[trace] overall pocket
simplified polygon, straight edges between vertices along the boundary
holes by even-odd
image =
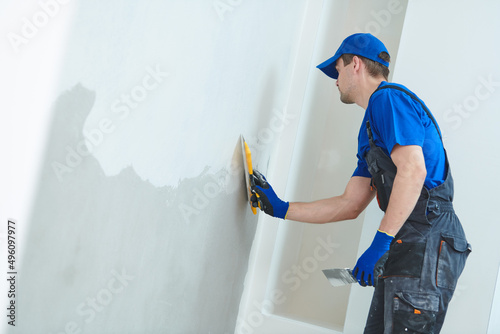
[[[411,334],[415,333],[424,334],[433,334],[436,321],[436,316],[439,309],[439,296],[433,294],[413,292],[397,292],[394,299],[393,314],[393,328],[392,333],[396,334],[405,333]]]
[[[407,277],[420,278],[422,270],[426,245],[425,243],[407,242],[398,239],[391,247],[389,251],[389,256],[385,265],[383,276],[385,277],[394,276]]]
[[[387,209],[392,189],[392,180],[388,177],[382,171],[381,173],[375,174],[372,178],[371,182],[371,186],[376,190],[376,196],[378,204],[380,209],[385,212]]]
[[[441,234],[441,239],[438,257],[436,277],[436,284],[438,287],[450,289],[455,289],[459,277],[464,269],[465,263],[471,251],[471,247],[464,238],[445,234]]]

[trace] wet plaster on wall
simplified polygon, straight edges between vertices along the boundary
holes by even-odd
[[[54,106],[51,134],[47,147],[24,250],[25,257],[19,276],[19,303],[22,307],[17,328],[9,328],[8,333],[64,333],[68,332],[89,333],[233,333],[250,250],[256,227],[256,218],[249,209],[246,199],[240,148],[235,137],[235,149],[232,157],[220,157],[228,160],[228,167],[212,173],[209,166],[198,176],[179,180],[178,186],[156,187],[140,178],[131,167],[125,168],[118,175],[107,177],[92,154],[83,156],[78,164],[58,177],[58,163],[67,166],[68,152],[86,139],[82,133],[83,125],[95,102],[96,94],[81,85],[77,85],[59,97]],[[148,147],[153,151],[161,147]]]

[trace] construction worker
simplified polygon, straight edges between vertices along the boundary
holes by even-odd
[[[278,218],[311,223],[327,223],[356,218],[376,196],[384,214],[370,247],[361,255],[353,269],[353,274],[361,286],[376,286],[364,333],[439,333],[443,324],[448,305],[471,249],[460,222],[453,209],[453,180],[438,124],[422,100],[404,86],[388,82],[390,56],[384,44],[371,34],[354,34],[345,39],[334,56],[316,67],[335,80],[343,103],[360,105],[365,111],[358,138],[357,166],[342,195],[316,201],[288,203],[279,199],[268,182],[256,176],[251,205],[258,206],[266,213]],[[382,271],[373,273],[376,267]]]

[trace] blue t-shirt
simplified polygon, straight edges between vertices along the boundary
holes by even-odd
[[[397,143],[402,146],[415,145],[422,146],[427,174],[424,184],[429,190],[443,183],[446,177],[446,159],[444,149],[437,128],[419,103],[411,98],[407,93],[394,89],[389,88],[375,92],[370,98],[358,136],[358,165],[352,176],[371,177],[364,157],[366,153],[370,149],[366,125],[366,121],[369,120],[376,145],[382,148],[389,158],[393,148]],[[390,83],[392,85],[398,86],[408,91],[408,89],[402,85]],[[378,87],[382,87],[389,84],[384,81]]]

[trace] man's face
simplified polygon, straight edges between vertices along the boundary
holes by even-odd
[[[344,66],[344,62],[342,58],[339,58],[336,63],[335,67],[339,74],[337,79],[336,84],[339,90],[341,103],[342,102],[346,104],[351,104],[355,103],[354,96],[355,95],[353,82],[352,81],[352,69],[354,62],[353,60],[348,66]]]

